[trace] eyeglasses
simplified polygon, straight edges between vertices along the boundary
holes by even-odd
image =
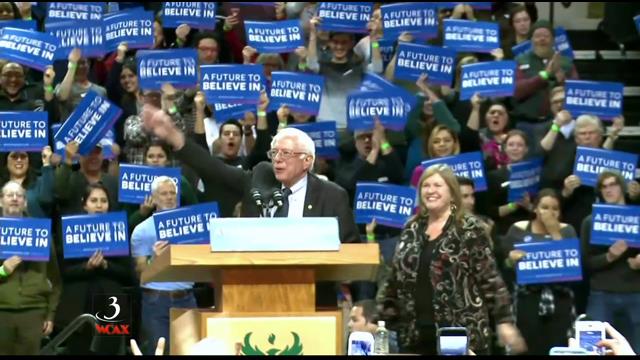
[[[307,154],[304,152],[296,152],[289,150],[272,149],[268,151],[267,152],[267,157],[270,159],[275,159],[278,155],[279,154],[282,159],[287,160],[292,158],[297,155]]]
[[[25,153],[11,153],[8,157],[14,160],[23,160],[27,159],[28,155]]]
[[[26,196],[22,193],[14,192],[7,192],[9,193],[5,193],[2,195],[6,198],[14,198],[21,199],[25,197]]]

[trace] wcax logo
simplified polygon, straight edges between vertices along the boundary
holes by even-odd
[[[98,335],[131,335],[131,317],[130,304],[128,295],[120,294],[102,294],[98,295],[94,295],[93,304],[94,315],[99,322],[95,324]]]

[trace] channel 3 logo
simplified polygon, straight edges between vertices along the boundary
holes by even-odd
[[[94,295],[94,315],[98,321],[95,326],[98,335],[130,335],[131,317],[130,304],[128,295],[120,294],[101,294],[99,295]]]

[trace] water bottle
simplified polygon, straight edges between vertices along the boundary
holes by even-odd
[[[375,333],[374,340],[374,353],[377,355],[388,355],[389,351],[389,331],[385,327],[385,321],[378,321],[378,327]]]

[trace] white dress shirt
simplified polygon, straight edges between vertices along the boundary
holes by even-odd
[[[308,180],[308,176],[309,175],[305,176],[290,188],[292,193],[288,197],[288,201],[289,205],[287,218],[303,218],[305,200],[306,196]],[[277,209],[275,206],[271,210],[271,216],[273,217]],[[284,186],[281,188],[284,189]]]

